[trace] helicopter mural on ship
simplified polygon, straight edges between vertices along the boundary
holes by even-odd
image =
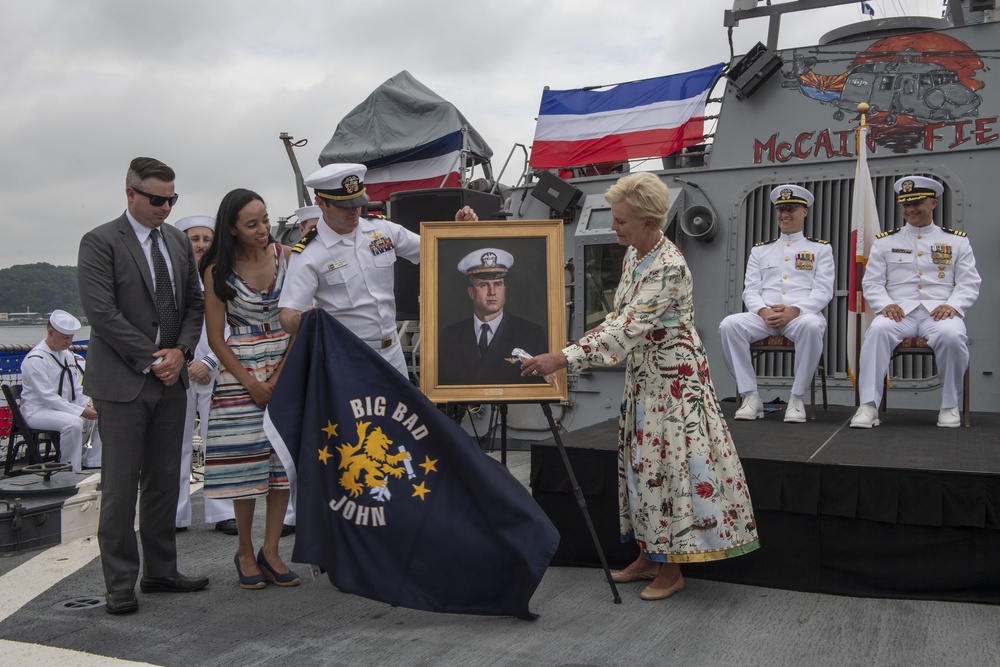
[[[791,72],[783,72],[785,80],[782,85],[819,102],[834,107],[833,120],[843,120],[846,113],[855,115],[858,103],[870,104],[869,121],[874,142],[898,152],[905,152],[923,138],[927,124],[952,122],[978,116],[983,99],[979,92],[986,85],[975,76],[986,67],[981,55],[959,40],[945,34],[929,32],[888,37],[875,42],[862,53],[840,52],[821,47],[792,51]],[[818,65],[850,60],[847,70],[827,74],[815,71]]]

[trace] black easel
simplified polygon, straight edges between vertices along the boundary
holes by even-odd
[[[584,496],[575,475],[553,416],[549,402],[538,402],[546,418],[565,467],[576,500],[586,523],[609,585],[612,591],[615,604],[621,604],[621,599],[611,575],[610,570],[587,508]],[[507,402],[493,404],[494,408],[499,408],[500,416],[501,448],[501,461],[506,466],[507,432]]]

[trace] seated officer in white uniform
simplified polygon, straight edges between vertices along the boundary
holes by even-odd
[[[775,208],[780,236],[776,239],[758,244],[752,249],[746,265],[743,301],[748,311],[727,316],[719,325],[726,364],[736,378],[738,390],[744,399],[735,416],[736,420],[755,420],[764,416],[763,402],[758,393],[756,374],[751,361],[750,344],[770,336],[783,336],[795,342],[794,379],[784,418],[784,422],[803,423],[806,419],[803,400],[821,356],[827,322],[823,311],[833,297],[835,261],[828,241],[806,238],[803,233],[804,220],[815,199],[809,191],[797,185],[788,184],[775,187],[769,196]]]
[[[195,349],[192,361],[187,364],[190,382],[187,394],[187,408],[181,458],[180,486],[175,523],[177,530],[186,530],[191,524],[190,480],[195,418],[199,416],[198,431],[203,447],[207,437],[208,417],[215,380],[219,364],[217,357],[210,349],[203,322],[201,337]],[[176,221],[175,226],[186,234],[191,242],[195,259],[199,262],[210,245],[214,235],[215,219],[210,216],[189,216]],[[216,524],[216,529],[233,535],[237,534],[232,500],[204,498],[205,522]]]
[[[943,185],[934,179],[918,176],[907,176],[895,181],[895,190],[906,225],[879,234],[873,243],[862,284],[864,298],[876,315],[864,338],[858,368],[860,406],[849,425],[853,428],[870,428],[879,424],[877,405],[881,402],[884,382],[893,349],[905,338],[924,337],[934,352],[942,385],[941,407],[937,423],[938,427],[958,427],[961,423],[958,408],[963,377],[969,363],[965,314],[978,298],[981,281],[971,246],[964,232],[943,228],[933,224],[933,213],[943,192]]]
[[[74,471],[100,467],[101,448],[99,436],[95,427],[98,415],[82,388],[85,365],[83,358],[69,351],[74,335],[81,327],[79,320],[64,310],[54,310],[49,319],[46,338],[32,349],[25,357],[21,366],[22,393],[21,398],[21,409],[29,426],[38,429],[60,431],[60,461],[71,464]]]
[[[329,164],[305,179],[305,185],[315,189],[315,202],[322,212],[322,222],[293,249],[279,303],[281,326],[292,334],[298,330],[301,313],[315,306],[324,309],[375,350],[406,377],[407,369],[400,342],[396,333],[394,287],[394,264],[399,256],[416,264],[420,258],[420,236],[388,220],[363,216],[362,209],[370,202],[363,181],[367,170],[363,164]],[[456,213],[455,221],[473,221],[479,219],[470,207],[465,206]]]

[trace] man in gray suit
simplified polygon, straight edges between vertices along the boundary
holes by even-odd
[[[137,493],[141,486],[139,531],[143,555],[143,575],[139,585],[143,593],[197,591],[209,584],[206,577],[187,577],[177,572],[174,518],[177,500],[188,381],[186,366],[199,339],[204,308],[192,247],[185,234],[164,223],[176,201],[173,170],[156,159],[139,157],[131,161],[126,178],[127,210],[123,215],[90,231],[81,240],[78,261],[78,281],[81,299],[91,330],[84,389],[102,417],[99,427],[102,439],[102,504],[98,537],[107,592],[107,611],[115,615],[138,610],[134,587],[139,574],[139,553],[134,528]]]

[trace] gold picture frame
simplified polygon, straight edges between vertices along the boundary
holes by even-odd
[[[471,402],[486,403],[567,400],[566,370],[557,372],[550,383],[540,378],[520,378],[520,363],[509,362],[516,347],[532,355],[563,349],[566,342],[566,308],[563,236],[563,220],[540,220],[456,222],[421,222],[420,389],[433,402]],[[503,298],[492,293],[488,306],[475,299],[471,278],[457,268],[464,258],[487,267],[508,257],[511,263],[503,280]],[[493,333],[486,352],[479,350],[473,313],[479,308],[496,309],[498,299],[503,313],[497,332]]]

